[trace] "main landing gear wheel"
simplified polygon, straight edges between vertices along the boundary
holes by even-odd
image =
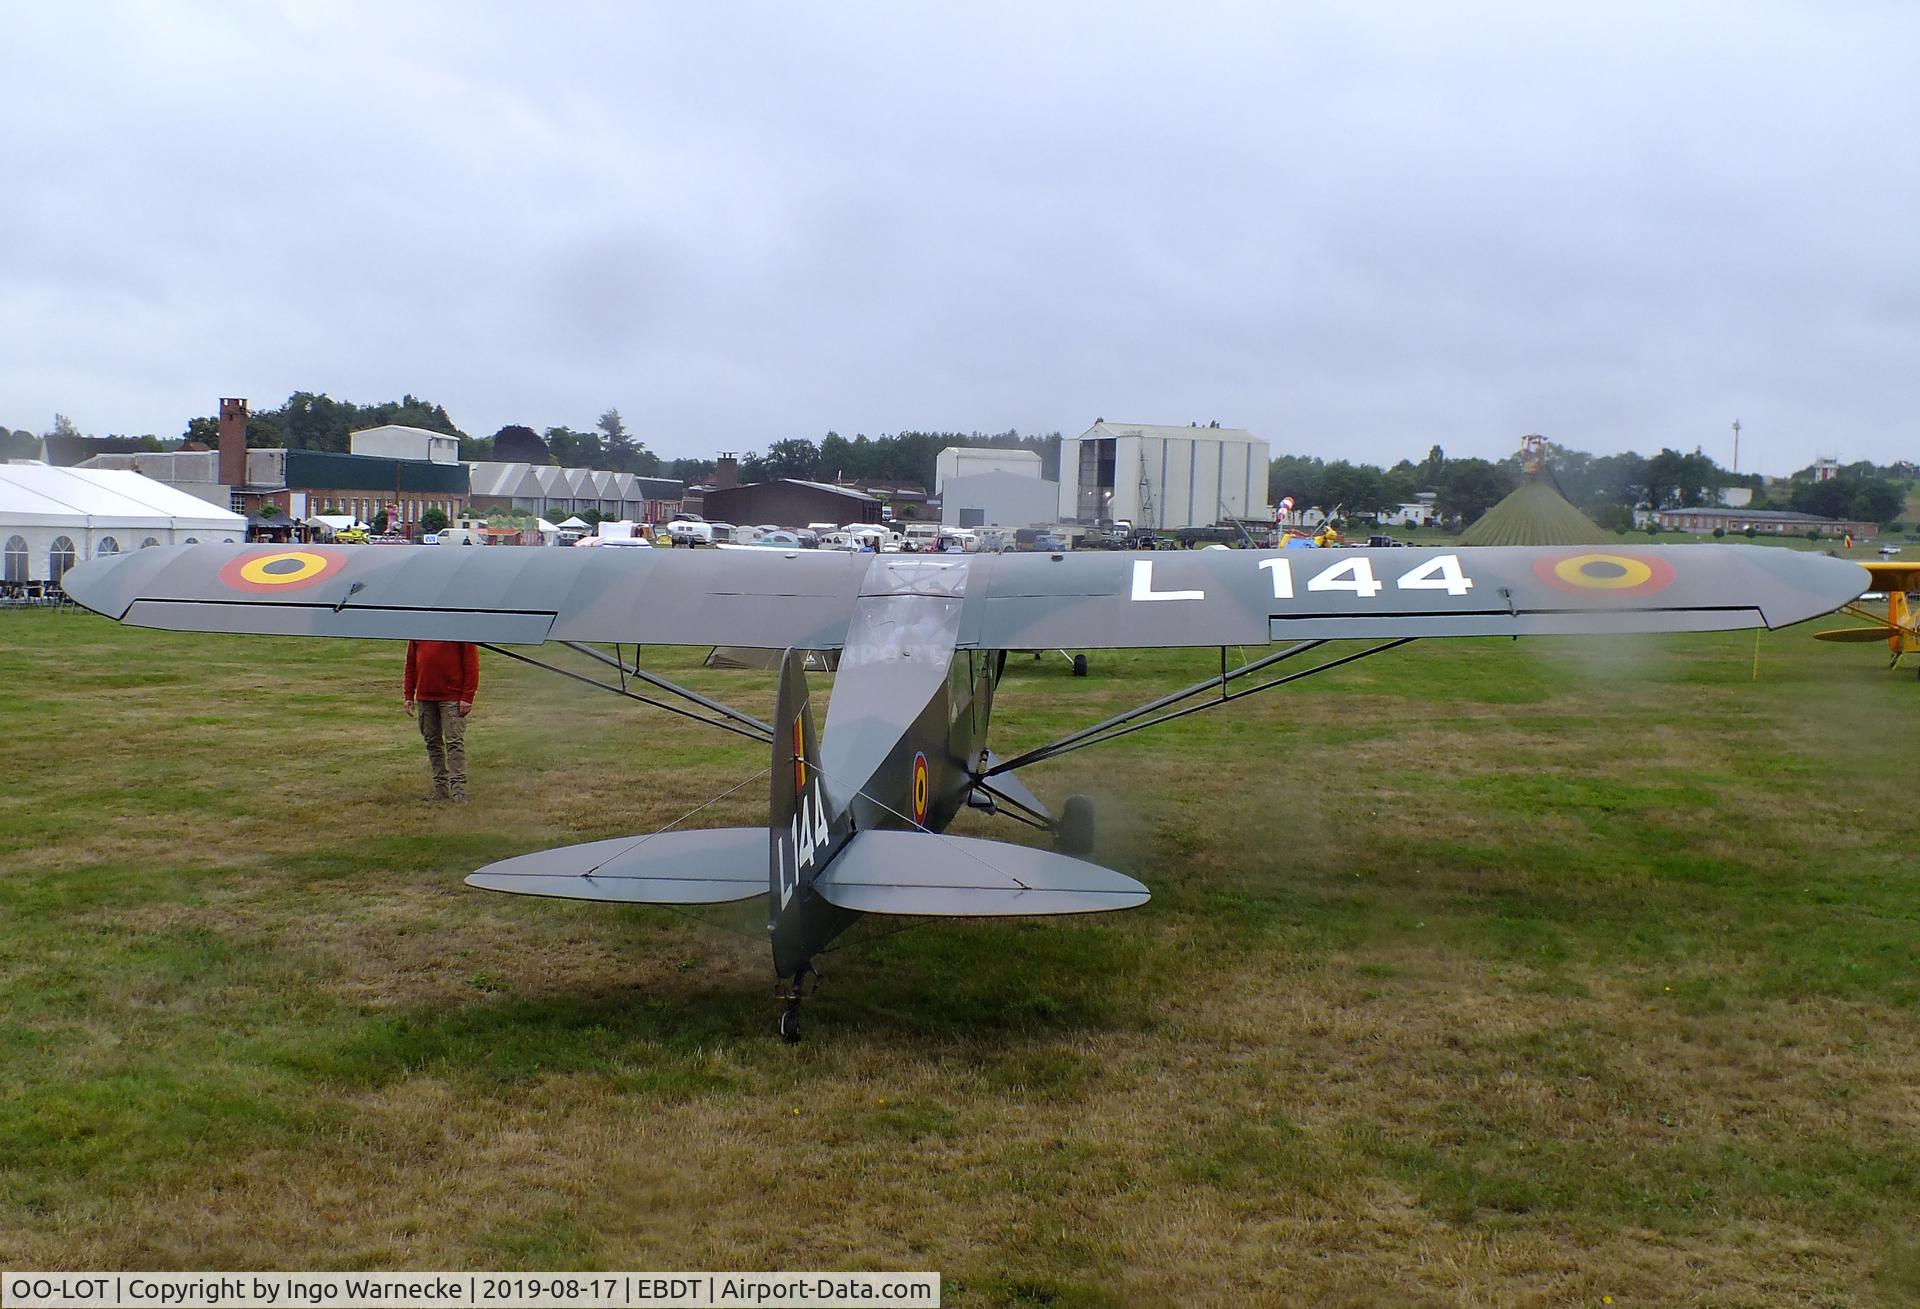
[[[1072,677],[1085,677],[1088,673],[1088,657],[1082,653],[1072,656]]]
[[[781,1012],[778,1022],[778,1030],[782,1040],[789,1044],[798,1043],[801,1037],[798,1007],[796,1003]]]
[[[1060,852],[1075,856],[1091,854],[1094,843],[1094,811],[1092,799],[1084,795],[1074,795],[1067,799],[1055,829],[1056,847]]]

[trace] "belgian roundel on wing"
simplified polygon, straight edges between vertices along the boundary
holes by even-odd
[[[1665,559],[1633,553],[1588,551],[1540,558],[1531,564],[1536,577],[1549,585],[1566,592],[1609,592],[1620,595],[1650,594],[1665,589],[1675,578],[1675,567]]]
[[[224,585],[236,590],[267,593],[299,589],[315,584],[344,566],[347,557],[339,551],[316,547],[306,547],[242,554],[229,561],[220,569],[219,578]]]

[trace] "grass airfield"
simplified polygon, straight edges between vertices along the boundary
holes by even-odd
[[[471,868],[516,851],[657,828],[767,767],[762,747],[485,655],[468,809],[429,806],[419,736],[400,710],[398,645],[144,633],[80,613],[0,613],[0,1266],[66,1268],[936,1268],[952,1304],[1893,1304],[1920,1300],[1920,880],[1911,821],[1920,686],[1873,647],[1817,646],[1808,631],[1651,639],[1428,642],[1025,773],[1042,797],[1095,796],[1101,861],[1142,878],[1156,898],[1132,914],[1056,921],[862,926],[831,956],[799,1047],[779,1043],[759,903],[682,914],[490,895],[460,885]],[[1215,671],[1215,653],[1095,654],[1092,678],[1071,679],[1060,659],[1010,661],[995,721],[1005,755]],[[700,670],[698,651],[662,650],[648,666],[760,713],[771,709],[771,675]],[[693,825],[764,823],[763,781],[700,813]],[[970,815],[954,830],[1020,840],[1026,829]]]

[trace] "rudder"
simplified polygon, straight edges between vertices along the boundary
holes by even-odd
[[[851,835],[851,821],[843,807],[836,807],[819,769],[819,747],[805,671],[806,652],[789,649],[784,652],[774,715],[769,815],[769,873],[768,928],[772,937],[777,975],[787,978],[806,965],[812,950],[809,904],[814,900],[811,884]]]

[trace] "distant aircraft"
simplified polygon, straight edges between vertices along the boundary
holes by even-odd
[[[1884,613],[1869,608],[1859,597],[1842,606],[1841,612],[1874,624],[1868,627],[1849,627],[1815,633],[1816,639],[1833,642],[1854,643],[1886,642],[1891,654],[1889,668],[1898,668],[1905,654],[1920,651],[1920,613],[1911,604],[1910,593],[1920,592],[1920,563],[1868,562],[1859,565],[1871,575],[1871,592],[1885,592],[1887,609]]]
[[[1030,765],[1431,637],[1672,632],[1791,625],[1859,596],[1868,575],[1847,561],[1763,547],[1387,549],[945,555],[672,551],[450,550],[196,545],[145,550],[87,562],[66,574],[67,593],[90,609],[131,624],[170,630],[465,641],[757,740],[770,747],[769,827],[677,831],[591,842],[508,858],[471,874],[468,884],[499,891],[598,901],[686,905],[765,897],[783,1035],[797,1040],[801,997],[817,956],[862,915],[995,916],[1092,912],[1140,906],[1149,892],[1134,878],[1077,858],[1093,847],[1092,802],[1073,796],[1056,818],[1013,774]],[[1006,760],[989,749],[988,720],[1009,649],[1219,647],[1220,673]],[[641,669],[638,645],[767,647],[782,651],[775,713],[769,724]],[[1003,815],[1053,834],[1054,851],[943,833],[965,807]],[[804,666],[807,658],[838,657],[828,732],[818,740]],[[619,674],[599,680],[505,647],[559,642]],[[1366,643],[1333,659],[1264,677],[1274,666],[1347,638]],[[1281,644],[1281,648],[1229,669],[1226,647]]]

